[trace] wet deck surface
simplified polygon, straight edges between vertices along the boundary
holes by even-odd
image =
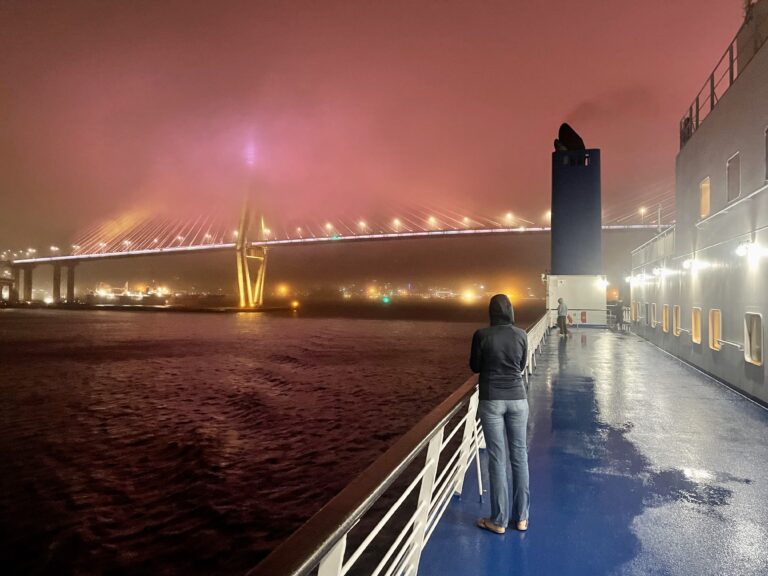
[[[622,574],[768,575],[768,411],[704,376],[636,336],[583,328],[567,340],[554,337],[547,342],[530,385],[529,460],[531,479],[531,526],[526,534],[509,529],[502,537],[474,527],[476,517],[489,515],[488,497],[479,504],[476,473],[469,472],[462,497],[453,500],[423,553],[419,575],[581,575]],[[487,463],[483,457],[483,477],[487,479]]]

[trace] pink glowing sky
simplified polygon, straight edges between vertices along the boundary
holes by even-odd
[[[741,0],[468,2],[192,2],[93,2],[1,2],[0,16],[0,249],[69,241],[85,226],[139,206],[157,210],[173,207],[195,214],[213,205],[234,213],[250,181],[272,221],[395,213],[398,206],[415,201],[485,214],[513,210],[535,220],[549,205],[549,156],[560,121],[569,120],[590,146],[603,148],[603,187],[606,206],[626,207],[672,188],[679,119],[741,23]]]

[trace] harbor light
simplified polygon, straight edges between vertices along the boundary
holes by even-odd
[[[465,303],[473,303],[478,297],[477,293],[471,289],[466,289],[461,294],[461,300]]]
[[[300,302],[297,300],[293,300],[291,303],[291,308],[294,310],[298,309],[300,305]]]
[[[391,300],[389,296],[386,295],[382,297],[382,303],[387,304],[389,304]]]

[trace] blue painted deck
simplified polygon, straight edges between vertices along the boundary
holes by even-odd
[[[711,380],[635,335],[581,328],[568,339],[550,338],[530,383],[529,460],[531,479],[530,531],[523,534],[510,529],[502,537],[474,527],[475,519],[489,514],[488,498],[480,505],[475,471],[468,475],[462,499],[454,498],[423,553],[419,575],[528,575],[764,575],[768,574],[768,411]],[[487,464],[483,457],[483,475],[487,478]]]

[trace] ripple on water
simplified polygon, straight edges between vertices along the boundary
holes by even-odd
[[[101,313],[21,312],[4,313],[0,344],[0,562],[12,572],[242,574],[309,517],[467,376],[466,351],[474,325],[432,322],[320,319],[304,320],[262,316]]]

